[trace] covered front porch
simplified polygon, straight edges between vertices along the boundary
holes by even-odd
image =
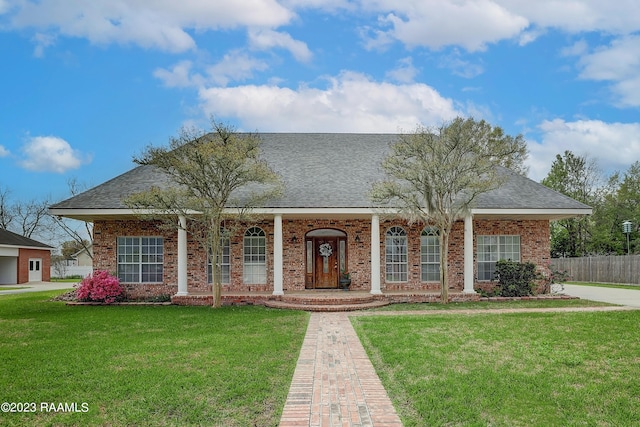
[[[352,284],[349,290],[378,295],[392,291],[404,291],[430,294],[439,292],[439,281],[424,282],[420,273],[420,229],[408,230],[410,243],[406,249],[410,257],[418,257],[418,262],[408,262],[404,280],[389,280],[385,258],[386,232],[391,227],[403,224],[400,220],[381,219],[379,214],[367,208],[358,213],[353,210],[332,209],[314,210],[307,212],[301,209],[291,210],[281,209],[274,213],[263,214],[262,226],[266,233],[265,281],[263,285],[247,282],[240,269],[244,254],[241,249],[241,241],[232,242],[231,259],[239,261],[231,265],[230,284],[223,284],[223,294],[230,298],[236,294],[256,296],[252,299],[264,300],[268,296],[277,297],[299,292],[340,289],[339,278],[347,273],[351,276]],[[456,232],[459,264],[462,268],[450,269],[450,282],[455,285],[452,291],[467,294],[474,294],[474,263],[473,220],[471,214],[460,223]],[[177,239],[177,297],[195,296],[208,293],[202,286],[193,286],[189,281],[189,243],[186,230],[179,228]],[[181,223],[185,224],[185,218],[180,218]]]

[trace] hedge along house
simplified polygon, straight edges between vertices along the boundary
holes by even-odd
[[[341,274],[349,272],[351,280],[350,289],[388,296],[400,291],[417,296],[439,290],[439,231],[429,224],[409,224],[399,217],[383,213],[369,199],[372,184],[385,178],[380,164],[399,136],[391,134],[261,134],[263,159],[282,177],[285,187],[283,196],[255,209],[256,220],[233,225],[234,234],[225,243],[220,261],[224,300],[231,301],[241,294],[244,301],[255,302],[280,298],[288,293],[312,293],[324,289],[338,289]],[[166,231],[153,222],[142,220],[122,202],[129,195],[159,185],[168,185],[166,177],[152,166],[139,166],[105,183],[51,207],[51,214],[94,222],[94,267],[116,273],[132,298],[172,294],[174,302],[196,302],[198,295],[211,293],[210,261],[204,249],[184,230]],[[501,187],[481,195],[470,214],[457,222],[451,235],[449,251],[449,285],[453,296],[474,295],[477,287],[490,286],[496,261],[501,258],[534,263],[544,269],[550,261],[550,221],[592,213],[589,207],[502,167],[507,179]]]

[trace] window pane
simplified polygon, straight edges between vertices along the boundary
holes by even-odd
[[[438,229],[434,227],[426,227],[421,234],[421,281],[425,282],[434,281],[440,281],[440,276],[439,270],[440,268],[440,249],[439,244]]]
[[[159,283],[163,281],[163,239],[158,237],[117,237],[117,273],[120,281],[127,283]]]
[[[494,280],[496,262],[502,259],[520,262],[520,236],[516,235],[509,235],[505,236],[477,236],[477,243],[478,273],[478,280]]]
[[[266,234],[260,227],[252,227],[246,231],[243,244],[244,253],[243,278],[243,282],[247,284],[266,284]]]
[[[407,281],[408,274],[407,257],[407,239],[405,230],[401,227],[391,227],[386,234],[385,254],[386,262],[386,280],[392,282],[402,282]]]
[[[307,244],[306,248],[307,254],[307,259],[306,263],[307,267],[307,274],[312,274],[313,272],[313,241],[310,240],[306,242]]]

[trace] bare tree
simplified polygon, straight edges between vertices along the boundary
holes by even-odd
[[[29,238],[36,236],[44,236],[49,229],[48,207],[49,203],[49,199],[39,200],[34,199],[29,201],[12,201],[10,197],[10,189],[0,187],[0,228],[10,230]]]
[[[24,236],[31,238],[38,230],[42,230],[46,229],[45,222],[49,219],[48,214],[48,207],[50,203],[47,199],[42,201],[31,200],[23,203],[18,203],[14,205],[14,223],[17,223],[18,232]]]
[[[260,137],[253,133],[239,134],[234,128],[217,122],[211,118],[212,131],[208,133],[192,129],[183,129],[178,137],[171,139],[168,147],[148,147],[142,155],[133,160],[138,164],[155,166],[169,177],[172,185],[165,188],[154,187],[144,192],[133,195],[126,200],[127,205],[138,211],[143,217],[159,219],[173,229],[180,227],[177,217],[182,216],[188,220],[186,230],[200,242],[211,258],[213,285],[213,305],[218,308],[221,304],[221,277],[220,272],[221,244],[231,230],[224,225],[229,220],[236,221],[245,217],[251,207],[258,207],[267,200],[280,194],[282,190],[281,180],[260,157]]]
[[[79,221],[51,215],[50,217],[53,224],[67,236],[71,238],[78,246],[78,250],[84,249],[89,257],[93,260],[93,253],[91,249],[93,237],[93,224],[90,222],[82,221],[82,225],[78,227],[78,222]],[[79,184],[76,178],[72,178],[67,181],[70,194],[76,196],[85,190],[87,186]]]
[[[9,189],[0,186],[0,229],[9,229],[11,224],[13,220],[13,209],[10,203],[9,197],[10,193]]]
[[[455,222],[463,218],[470,210],[478,195],[498,187],[503,183],[503,175],[499,174],[497,165],[509,166],[520,171],[524,170],[522,164],[527,155],[526,144],[521,136],[515,137],[505,136],[500,128],[495,128],[484,121],[476,121],[472,119],[457,118],[434,129],[420,127],[412,134],[401,135],[398,141],[392,145],[392,151],[383,162],[382,166],[387,176],[386,180],[374,184],[371,196],[372,200],[398,210],[401,216],[410,222],[418,221],[437,226],[440,234],[440,267],[441,299],[443,303],[448,303],[448,250],[450,233]]]

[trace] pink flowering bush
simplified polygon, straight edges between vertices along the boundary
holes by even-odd
[[[104,270],[96,270],[93,274],[85,277],[76,291],[76,298],[81,301],[102,302],[106,304],[110,304],[124,299],[124,289],[120,286],[119,279],[113,276]]]

